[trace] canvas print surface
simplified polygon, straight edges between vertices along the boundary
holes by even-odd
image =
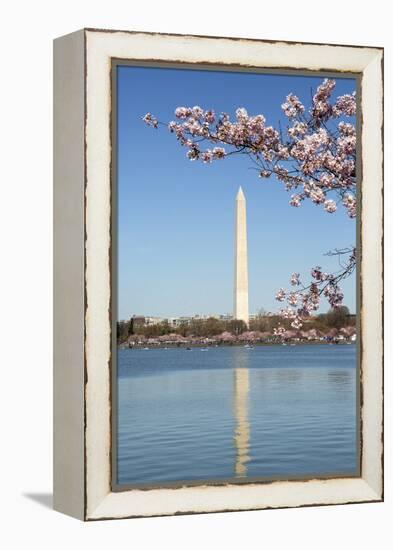
[[[351,476],[359,475],[359,380],[358,357],[359,333],[357,275],[356,185],[359,180],[356,105],[357,80],[353,76],[232,71],[202,68],[151,67],[122,64],[114,66],[114,198],[116,215],[112,223],[116,238],[113,284],[116,298],[113,308],[116,342],[114,353],[114,483],[118,488],[281,479]]]

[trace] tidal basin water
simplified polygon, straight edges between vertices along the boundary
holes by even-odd
[[[259,346],[252,348],[236,347],[182,349],[122,349],[118,351],[118,417],[117,454],[118,484],[156,484],[180,481],[214,480],[234,478],[241,480],[258,477],[306,477],[342,474],[356,476],[357,460],[356,415],[356,345],[331,345]]]

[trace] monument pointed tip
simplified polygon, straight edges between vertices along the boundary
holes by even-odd
[[[245,200],[245,197],[241,186],[239,186],[239,188],[236,198],[236,200]]]

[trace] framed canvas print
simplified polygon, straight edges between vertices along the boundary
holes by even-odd
[[[54,508],[83,520],[137,517],[382,501],[383,497],[383,220],[383,50],[379,48],[85,29],[54,40],[55,331],[54,336]]]

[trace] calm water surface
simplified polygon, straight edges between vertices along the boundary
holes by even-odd
[[[203,351],[197,347],[190,351],[183,349],[118,350],[118,484],[130,484],[237,478],[303,476],[343,474],[356,474],[357,455],[356,440],[356,345],[297,345],[293,346],[262,346],[251,349],[240,347],[221,347]]]

